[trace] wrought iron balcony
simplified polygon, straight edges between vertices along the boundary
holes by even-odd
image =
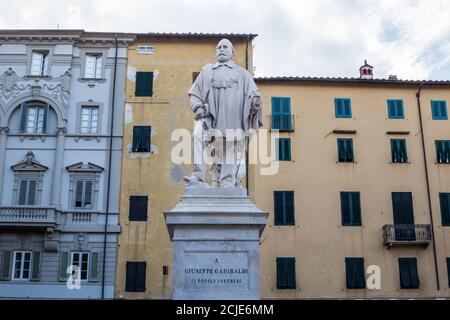
[[[428,246],[432,240],[432,236],[431,225],[427,224],[416,224],[412,225],[408,224],[397,224],[393,225],[383,225],[383,233],[384,245],[390,246],[399,245],[419,245]]]
[[[54,208],[43,207],[33,206],[5,206],[0,208],[0,226],[7,227],[38,227],[36,228],[54,227],[58,224],[59,214]]]
[[[271,130],[277,130],[281,132],[293,132],[294,130],[294,115],[292,114],[279,114],[277,115],[272,115],[270,116],[271,126]]]

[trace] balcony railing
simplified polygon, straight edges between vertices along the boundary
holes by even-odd
[[[294,115],[292,114],[280,114],[276,115],[271,115],[271,129],[274,130],[278,130],[281,132],[290,132],[294,131]]]
[[[383,235],[384,245],[390,246],[397,245],[419,245],[428,246],[432,240],[432,236],[431,225],[427,224],[418,224],[414,225],[406,224],[397,224],[393,225],[387,225],[383,226]]]
[[[0,207],[0,226],[15,226],[38,227],[48,227],[55,226],[58,222],[58,212],[53,208],[20,206],[11,206],[9,207]]]

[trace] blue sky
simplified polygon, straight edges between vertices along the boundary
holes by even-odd
[[[0,29],[19,28],[73,28],[91,31],[156,32],[186,32],[255,33],[259,35],[255,41],[254,61],[256,76],[298,76],[351,77],[358,76],[358,69],[365,59],[375,67],[375,78],[386,78],[393,73],[401,79],[450,79],[450,1],[446,0],[304,0],[149,0],[78,0],[0,0],[0,7],[9,9],[0,11]]]

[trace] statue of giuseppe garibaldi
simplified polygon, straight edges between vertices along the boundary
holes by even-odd
[[[194,159],[192,175],[184,178],[186,187],[209,187],[205,182],[206,166],[204,152],[214,159],[210,164],[211,166],[213,187],[240,187],[237,177],[239,166],[239,155],[244,153],[246,146],[245,140],[262,126],[262,103],[260,93],[250,73],[245,69],[233,63],[234,49],[232,43],[226,39],[221,39],[216,48],[216,63],[205,65],[193,84],[188,93],[192,110],[195,114],[195,125],[193,137],[193,151]]]

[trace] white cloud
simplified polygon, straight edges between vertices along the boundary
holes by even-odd
[[[9,9],[0,11],[0,28],[57,28],[77,28],[93,31],[156,32],[182,32],[259,33],[255,43],[255,63],[257,75],[269,75],[356,76],[360,64],[366,59],[375,67],[375,77],[386,77],[390,74],[397,74],[400,78],[418,79],[433,77],[439,79],[449,78],[450,58],[450,2],[446,0],[359,0],[317,0],[313,1],[287,0],[244,0],[228,0],[204,1],[198,0],[130,0],[126,1],[98,0],[18,0],[12,1],[0,0],[1,7]]]

